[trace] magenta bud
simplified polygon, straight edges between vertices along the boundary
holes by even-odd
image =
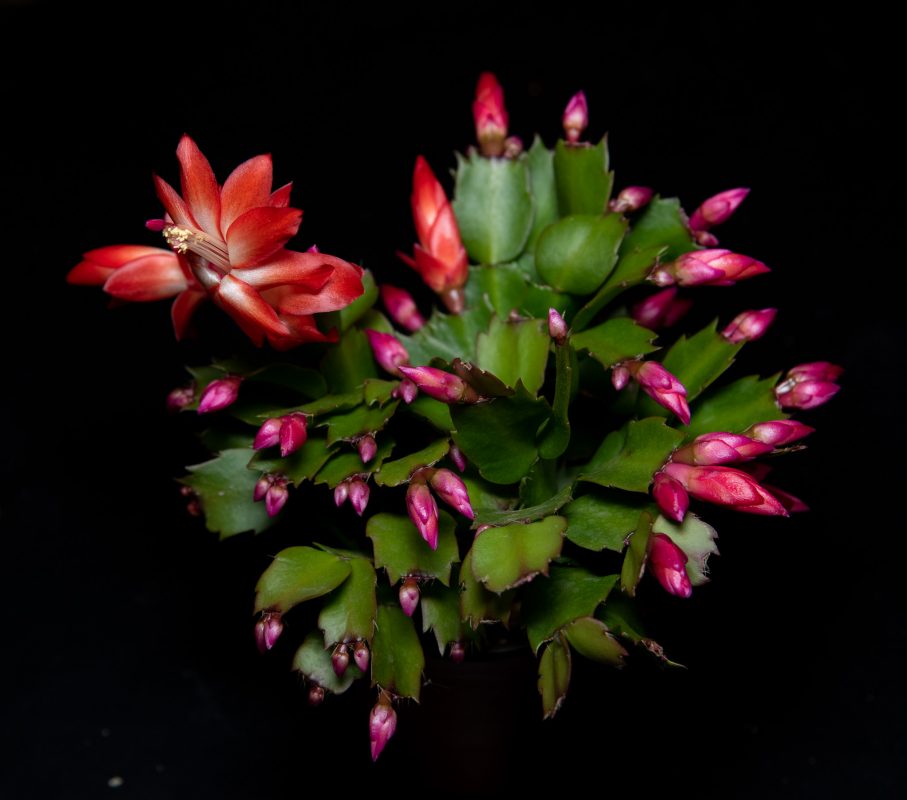
[[[323,703],[325,696],[325,691],[323,687],[317,684],[313,684],[310,688],[308,694],[308,702],[310,706],[317,707]]]
[[[689,311],[693,304],[692,300],[677,297],[678,288],[671,286],[654,294],[632,307],[631,316],[637,323],[647,328],[654,330],[673,326]]]
[[[438,547],[438,512],[436,502],[424,480],[414,479],[409,484],[406,495],[406,504],[409,517],[423,538],[434,551]]]
[[[630,372],[625,366],[617,365],[612,367],[611,378],[612,384],[616,391],[620,391],[624,389],[629,381],[630,377]]]
[[[436,470],[430,479],[431,486],[442,500],[464,516],[471,520],[475,517],[470,501],[467,488],[462,480],[453,472],[444,468]]]
[[[371,346],[375,359],[382,368],[387,372],[394,375],[399,375],[398,367],[409,363],[409,354],[405,347],[392,335],[368,329],[365,332]]]
[[[683,286],[711,285],[722,286],[731,285],[738,281],[771,271],[766,265],[750,257],[722,249],[704,249],[683,254],[674,261],[658,266],[649,277],[656,285],[665,286],[676,284]]]
[[[651,188],[642,186],[632,186],[624,188],[617,197],[609,201],[608,207],[612,212],[619,213],[630,213],[638,210],[648,205],[654,195],[654,191]]]
[[[689,425],[691,417],[686,398],[686,389],[674,375],[669,372],[658,362],[650,361],[631,361],[624,364],[644,391],[657,403],[675,414],[684,425]]]
[[[265,505],[268,515],[272,517],[277,515],[285,504],[288,498],[287,481],[283,478],[275,478],[267,491],[265,498]]]
[[[786,379],[798,382],[809,380],[831,382],[837,380],[843,372],[843,368],[830,362],[824,361],[803,364],[793,367],[787,372]]]
[[[675,451],[670,458],[673,462],[695,465],[715,465],[749,460],[772,451],[772,445],[761,442],[744,435],[724,432],[713,432],[699,436],[689,444]]]
[[[363,672],[367,672],[370,660],[370,652],[367,643],[364,641],[358,641],[354,648],[354,661],[359,670]]]
[[[361,517],[367,506],[370,494],[370,489],[366,482],[360,478],[353,478],[349,484],[349,496],[351,504],[358,515]]]
[[[375,762],[396,730],[397,716],[386,695],[382,694],[377,703],[371,711],[369,722],[369,733],[371,754],[372,760]]]
[[[689,497],[686,491],[680,483],[663,472],[658,472],[653,479],[652,495],[662,512],[667,518],[679,523],[683,521],[689,505]]]
[[[169,412],[177,412],[185,408],[192,403],[195,397],[195,389],[193,385],[175,388],[168,395],[166,401],[166,407]]]
[[[451,442],[448,451],[448,455],[457,468],[461,473],[465,471],[467,465],[467,461],[461,450],[457,446],[455,443]]]
[[[420,597],[420,592],[418,583],[413,577],[407,577],[404,581],[399,590],[399,601],[402,609],[407,616],[411,617],[414,613],[419,603]]]
[[[305,414],[301,412],[294,412],[281,418],[281,426],[279,432],[279,439],[281,456],[286,457],[300,448],[307,441],[307,419]]]
[[[787,511],[779,501],[759,484],[753,476],[742,470],[724,466],[694,466],[671,462],[664,467],[664,471],[682,484],[688,493],[697,499],[725,506],[733,510],[752,514],[787,516]]]
[[[648,543],[648,557],[647,566],[653,575],[668,593],[684,598],[689,598],[692,593],[692,586],[685,567],[688,557],[666,534],[656,533],[651,536]]]
[[[779,500],[786,510],[790,513],[806,512],[810,510],[807,504],[795,496],[772,485],[763,484],[763,487]]]
[[[265,612],[255,625],[255,636],[257,645],[260,652],[263,653],[271,649],[279,638],[283,630],[283,625],[280,614],[276,612]]]
[[[455,663],[461,663],[465,660],[466,650],[465,644],[461,641],[457,641],[450,644],[450,658]]]
[[[568,332],[567,324],[561,314],[555,308],[550,308],[548,314],[548,328],[550,337],[555,341],[557,345],[564,345],[566,341]]]
[[[840,386],[832,382],[807,380],[795,384],[792,388],[781,391],[780,387],[776,391],[776,396],[782,408],[791,408],[803,410],[811,409],[822,405],[828,401],[840,390]]]
[[[385,308],[395,323],[411,332],[419,330],[425,323],[424,317],[420,314],[413,298],[406,290],[386,284],[380,287],[380,295]]]
[[[366,464],[375,457],[377,450],[376,441],[372,435],[367,435],[360,438],[357,443],[357,446],[361,461]]]
[[[265,497],[272,484],[272,479],[271,475],[263,474],[256,483],[253,492],[253,499],[256,503],[262,501]]]
[[[745,311],[735,317],[720,334],[731,343],[736,344],[757,340],[763,336],[773,321],[777,313],[777,309],[773,308]]]
[[[253,443],[253,449],[259,450],[271,447],[277,444],[280,440],[280,433],[283,424],[281,418],[270,418],[264,422],[257,433]]]
[[[815,429],[796,420],[776,420],[754,424],[744,433],[753,439],[775,447],[782,446],[799,440],[814,432]]]
[[[235,402],[238,396],[239,387],[243,379],[239,376],[228,376],[224,378],[215,380],[209,383],[202,393],[198,407],[198,413],[207,413],[220,410],[229,406]]]
[[[707,248],[714,248],[719,244],[719,240],[711,232],[700,230],[694,230],[692,233],[694,241],[701,246]]]
[[[693,231],[705,231],[728,220],[743,201],[750,191],[748,188],[736,188],[719,193],[707,199],[694,211],[690,218],[690,226]]]
[[[320,251],[316,244],[312,244],[309,248],[307,248],[306,252],[313,253],[320,253]]]
[[[155,232],[162,232],[170,223],[163,219],[150,219],[145,222],[146,229]]]
[[[579,91],[569,100],[562,117],[562,123],[566,139],[569,143],[577,143],[588,124],[588,106],[586,97],[583,91]]]
[[[350,658],[347,646],[344,644],[339,644],[332,653],[332,666],[335,673],[338,677],[342,677],[349,666]]]
[[[349,484],[347,481],[343,481],[336,486],[334,490],[334,501],[337,508],[343,505],[349,497]]]
[[[502,156],[509,121],[502,88],[494,74],[487,72],[480,75],[472,108],[477,138],[483,156]]]
[[[199,498],[191,498],[186,506],[186,510],[189,515],[194,517],[198,517],[202,515],[203,511]]]
[[[477,402],[479,397],[473,388],[458,376],[439,369],[425,366],[401,366],[397,369],[423,392],[433,398],[449,404],[458,402],[471,403]]]
[[[405,377],[392,392],[392,397],[397,398],[401,398],[407,405],[411,404],[418,394],[418,389],[414,383]]]

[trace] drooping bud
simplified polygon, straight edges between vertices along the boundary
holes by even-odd
[[[735,317],[720,334],[731,343],[736,344],[757,340],[763,336],[773,321],[777,313],[777,309],[773,308],[745,311]]]
[[[493,157],[499,156],[503,153],[509,118],[505,107],[503,90],[494,74],[485,71],[479,78],[472,108],[476,131],[476,137],[483,155]]]
[[[323,703],[325,696],[325,691],[323,687],[317,684],[313,684],[310,688],[308,694],[308,702],[310,706],[317,707]]]
[[[616,391],[622,391],[626,386],[630,378],[630,372],[625,366],[617,365],[612,368],[611,377],[612,384]]]
[[[367,329],[366,333],[376,361],[387,372],[393,375],[400,376],[398,366],[409,364],[409,354],[403,344],[393,335]]]
[[[834,382],[843,372],[843,368],[828,362],[811,362],[794,367],[788,371],[785,380],[776,387],[775,392],[779,404],[784,408],[794,408],[804,410],[817,407],[828,401],[840,390],[840,386]]]
[[[288,498],[287,479],[280,477],[275,477],[265,496],[265,505],[267,513],[271,517],[276,516],[285,504]]]
[[[719,193],[705,200],[693,213],[690,218],[690,228],[694,232],[706,231],[715,226],[723,223],[730,218],[751,190],[747,188],[736,188]]]
[[[334,650],[331,658],[333,670],[338,677],[342,677],[348,668],[350,660],[349,652],[346,644],[340,643]]]
[[[799,440],[814,432],[815,429],[796,420],[775,420],[755,424],[743,433],[757,441],[776,447],[782,446]]]
[[[367,435],[360,438],[357,442],[357,447],[362,463],[366,464],[374,458],[377,452],[377,445],[375,439],[372,435]]]
[[[438,539],[438,512],[436,502],[423,478],[416,477],[411,480],[406,493],[406,503],[408,515],[424,540],[428,543],[432,550],[437,549]]]
[[[300,448],[307,441],[307,419],[305,414],[301,412],[293,412],[281,418],[281,427],[279,433],[280,452],[282,457],[286,457]]]
[[[276,612],[265,612],[255,625],[255,635],[257,646],[260,652],[263,653],[271,649],[279,638],[283,630],[283,625],[280,614]]]
[[[679,481],[690,495],[700,500],[728,507],[733,510],[754,514],[788,516],[787,512],[783,505],[748,473],[738,469],[724,466],[693,466],[671,462],[664,467],[664,471],[671,477]]]
[[[722,286],[731,285],[738,281],[771,271],[766,265],[750,257],[722,249],[704,249],[683,254],[672,262],[659,266],[650,274],[649,279],[659,286],[668,286],[674,284],[685,286],[709,285]]]
[[[671,286],[654,294],[632,307],[631,316],[639,325],[654,330],[670,327],[677,323],[689,311],[693,304],[693,300],[677,297],[678,288]]]
[[[388,696],[383,692],[371,712],[369,723],[369,732],[371,755],[373,762],[377,759],[396,730],[397,717]]]
[[[282,422],[281,418],[269,418],[262,424],[257,433],[253,443],[253,449],[258,450],[268,448],[278,444],[280,437],[280,431],[282,426]]]
[[[714,465],[739,462],[749,460],[772,451],[772,445],[761,442],[744,435],[725,432],[713,432],[698,436],[689,444],[675,451],[671,457],[672,462],[694,465]]]
[[[555,308],[550,308],[548,314],[548,328],[550,337],[555,341],[557,345],[561,346],[565,344],[567,338],[568,330],[567,324],[561,314]]]
[[[466,650],[465,643],[461,641],[457,641],[450,644],[450,658],[455,663],[461,663],[465,660]]]
[[[202,393],[198,407],[198,413],[208,413],[220,410],[229,406],[235,402],[238,396],[239,387],[243,380],[241,376],[230,375],[221,379],[217,379],[209,383]]]
[[[370,660],[370,653],[368,645],[365,641],[358,641],[354,648],[354,661],[359,670],[363,672],[367,672]]]
[[[439,369],[426,366],[401,366],[398,369],[417,386],[419,390],[433,398],[449,404],[457,402],[473,403],[478,402],[479,396],[471,386],[458,376]]]
[[[674,375],[669,372],[658,362],[650,361],[627,361],[624,365],[646,393],[657,403],[675,414],[685,426],[690,424],[690,413],[686,398],[686,389]]]
[[[370,490],[368,485],[363,479],[356,477],[349,482],[349,496],[351,504],[358,515],[361,517],[367,506],[370,494]]]
[[[689,598],[692,593],[692,585],[686,571],[685,565],[688,560],[687,555],[666,534],[656,533],[651,536],[648,543],[648,558],[647,565],[649,570],[668,593],[684,598]]]
[[[465,471],[467,465],[467,461],[461,450],[457,446],[455,443],[451,442],[449,446],[448,455],[458,469],[461,473]]]
[[[410,332],[415,332],[425,325],[425,320],[419,311],[413,298],[406,290],[387,284],[380,286],[380,295],[385,308],[393,321]]]
[[[654,195],[654,191],[650,187],[638,186],[630,186],[625,188],[619,193],[617,197],[609,201],[608,207],[610,211],[617,213],[630,213],[638,210],[648,205]]]
[[[402,609],[406,615],[411,617],[418,606],[420,598],[420,592],[418,583],[414,577],[408,577],[404,581],[399,590],[399,601]]]
[[[464,516],[471,520],[475,517],[470,501],[467,488],[463,481],[453,472],[444,468],[435,470],[430,479],[431,486],[442,500]]]
[[[192,403],[195,397],[195,389],[194,385],[190,385],[183,387],[178,387],[172,390],[168,395],[166,401],[166,407],[169,412],[177,412],[185,408]]]
[[[664,515],[675,522],[681,523],[685,517],[689,504],[689,497],[686,491],[680,483],[663,472],[659,472],[654,476],[652,492],[653,497]]]
[[[349,482],[343,481],[338,483],[334,490],[333,496],[336,507],[340,507],[345,503],[349,496]]]
[[[584,92],[580,91],[569,100],[562,117],[562,123],[566,139],[569,143],[577,143],[588,124],[588,103]]]
[[[395,398],[401,398],[407,405],[411,404],[418,394],[418,389],[414,383],[405,377],[392,392],[391,395]]]

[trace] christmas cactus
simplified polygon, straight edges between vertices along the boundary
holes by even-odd
[[[538,136],[528,148],[509,132],[503,92],[494,75],[484,74],[473,106],[478,146],[457,157],[452,200],[425,159],[416,158],[411,202],[417,243],[401,257],[439,298],[439,306],[424,316],[410,293],[336,256],[287,249],[303,215],[290,205],[290,185],[273,190],[271,157],[260,155],[238,166],[221,186],[197,145],[187,136],[179,143],[180,190],[154,177],[164,214],[146,224],[167,246],[111,246],[88,252],[68,276],[71,283],[96,285],[121,302],[173,298],[172,319],[177,339],[187,334],[196,308],[210,298],[260,350],[188,368],[191,381],[168,396],[170,410],[199,414],[211,459],[189,467],[181,483],[189,510],[223,538],[279,524],[291,506],[321,508],[329,497],[337,507],[287,532],[298,543],[277,553],[255,586],[255,640],[262,653],[290,637],[313,705],[363,679],[377,694],[367,725],[374,759],[396,730],[395,703],[420,697],[427,647],[458,662],[503,640],[525,642],[538,659],[538,686],[544,716],[554,715],[567,693],[575,655],[616,667],[634,650],[669,664],[660,646],[646,636],[635,605],[637,592],[663,591],[683,599],[708,580],[707,559],[717,553],[715,529],[705,521],[710,503],[743,513],[784,516],[807,508],[798,498],[764,481],[770,467],[758,459],[794,451],[813,429],[789,415],[823,404],[837,392],[840,368],[823,361],[765,375],[733,375],[734,356],[771,326],[776,309],[735,311],[697,331],[675,333],[699,286],[725,286],[768,272],[765,263],[720,247],[714,230],[734,213],[749,190],[723,190],[686,215],[679,201],[638,185],[616,191],[606,141],[587,141],[588,107],[582,92],[569,100],[563,115],[564,138],[549,149]]]

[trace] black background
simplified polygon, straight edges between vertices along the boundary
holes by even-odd
[[[902,250],[894,220],[893,64],[888,22],[868,3],[853,15],[792,18],[783,8],[745,3],[664,12],[554,5],[541,12],[495,3],[410,13],[263,3],[212,16],[149,5],[140,21],[37,3],[3,6],[0,83],[4,109],[0,222],[3,230],[2,557],[5,632],[2,797],[286,798],[315,792],[476,793],[481,785],[565,792],[691,791],[699,797],[894,797],[905,773],[902,586],[901,473],[891,463],[902,448]],[[608,130],[618,185],[648,184],[692,207],[713,192],[743,184],[754,189],[736,218],[721,231],[722,244],[770,263],[772,275],[731,289],[702,291],[698,314],[727,319],[739,309],[775,305],[782,310],[769,337],[742,356],[737,375],[826,358],[847,367],[839,397],[803,418],[818,428],[807,451],[788,458],[775,479],[815,508],[788,521],[709,513],[721,536],[712,582],[686,603],[660,597],[654,634],[688,670],[667,673],[641,665],[621,673],[581,668],[558,719],[543,725],[526,663],[515,658],[501,675],[479,661],[460,672],[476,691],[462,697],[441,667],[420,708],[403,708],[398,734],[376,768],[368,761],[368,691],[353,692],[312,711],[289,670],[290,643],[262,659],[253,648],[250,612],[254,579],[284,540],[274,534],[219,543],[185,512],[172,479],[196,456],[187,425],[163,414],[163,398],[203,346],[174,344],[165,302],[106,311],[101,292],[65,286],[64,275],[86,249],[121,242],[158,244],[142,223],[160,213],[149,179],[152,169],[175,181],[174,147],[183,131],[195,137],[221,179],[247,156],[272,151],[278,183],[295,180],[294,204],[307,212],[296,248],[311,244],[374,269],[380,279],[404,280],[393,253],[414,240],[407,204],[412,163],[421,152],[441,176],[472,139],[470,106],[475,80],[483,69],[494,69],[505,86],[513,133],[555,140],[564,103],[580,87],[588,91],[593,136]],[[209,331],[229,335],[212,314],[201,316]]]

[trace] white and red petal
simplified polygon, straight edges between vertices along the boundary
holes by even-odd
[[[190,288],[177,295],[171,308],[171,318],[174,330],[175,338],[179,341],[183,339],[187,330],[189,322],[195,310],[207,297],[207,293],[202,290],[194,288]]]
[[[193,216],[198,222],[202,230],[212,236],[220,237],[220,215],[221,211],[220,190],[209,162],[192,139],[185,134],[180,140],[177,150],[177,157],[179,161],[182,195]]]
[[[146,256],[134,260],[112,273],[103,286],[104,291],[118,299],[136,302],[154,301],[171,297],[187,289],[188,284],[177,259],[173,253],[160,251],[159,254]]]
[[[228,230],[231,224],[245,212],[255,208],[271,205],[271,190],[273,170],[271,156],[267,154],[254,157],[239,165],[226,180],[221,191],[221,214],[220,225],[222,230]]]
[[[236,268],[251,267],[263,263],[277,251],[281,249],[297,231],[302,219],[302,210],[290,208],[276,208],[265,206],[249,210],[235,220],[226,233],[226,239],[231,267]]]
[[[265,335],[283,337],[290,334],[289,328],[280,319],[275,311],[254,288],[228,273],[220,282],[212,294],[216,303],[234,319],[243,331],[259,347]]]

